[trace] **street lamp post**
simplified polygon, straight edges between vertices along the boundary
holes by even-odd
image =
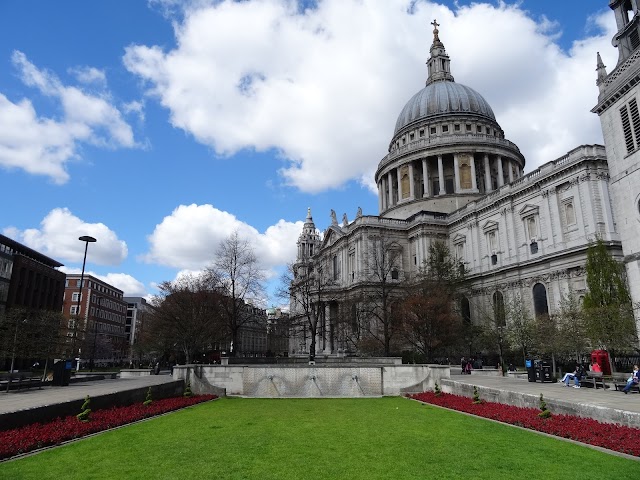
[[[81,236],[78,240],[85,242],[85,248],[83,261],[78,295],[77,299],[76,312],[76,321],[74,324],[73,349],[72,353],[75,358],[76,352],[77,329],[78,327],[77,322],[79,321],[80,315],[79,316],[81,301],[81,296],[83,287],[83,283],[86,260],[88,247],[88,243],[93,243],[97,241],[94,237],[88,236]]]
[[[93,344],[93,348],[91,353],[90,366],[90,371],[93,371],[97,340],[97,320],[99,317],[100,308],[102,301],[102,297],[97,297],[97,303],[98,305],[96,309],[95,316],[93,323],[94,335]]]

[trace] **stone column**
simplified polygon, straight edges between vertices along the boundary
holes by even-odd
[[[414,171],[413,162],[409,162],[409,178],[410,184],[409,199],[414,201],[415,197],[415,192],[414,175]]]
[[[382,212],[384,207],[383,202],[382,184],[382,180],[378,183],[377,187],[378,187],[379,207],[379,212]]]
[[[498,154],[496,161],[497,159],[498,175],[498,188],[499,188],[504,185],[504,175],[502,161],[502,157]]]
[[[422,161],[423,186],[423,197],[428,197],[429,195],[429,188],[430,190],[429,184],[428,171],[427,160],[425,157]]]
[[[386,208],[389,208],[393,206],[393,188],[392,173],[390,170],[387,175],[388,193],[388,207]]]
[[[514,181],[513,172],[513,160],[511,159],[507,159],[508,171],[509,183],[511,183]]]
[[[489,159],[489,155],[485,153],[484,156],[485,181],[485,193],[489,193],[492,189],[491,174]]]
[[[397,204],[399,204],[402,200],[402,196],[401,175],[400,168],[399,166],[396,170],[397,189],[398,195]]]
[[[458,194],[460,190],[459,179],[459,166],[458,155],[459,154],[455,153],[453,154],[454,160],[454,193]]]
[[[476,176],[475,156],[471,154],[471,162],[470,167],[471,165],[471,171],[472,189],[474,192],[478,192]]]
[[[439,185],[439,195],[445,195],[446,193],[444,182],[443,164],[442,155],[438,155],[437,157],[438,161],[438,165]]]

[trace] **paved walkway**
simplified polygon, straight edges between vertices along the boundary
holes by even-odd
[[[616,391],[612,384],[609,389],[583,387],[579,389],[564,386],[562,382],[553,383],[529,382],[525,379],[471,375],[459,375],[459,368],[451,367],[451,380],[472,385],[511,391],[539,396],[541,392],[546,400],[558,400],[570,403],[585,404],[640,414],[640,393],[631,393],[627,395],[620,391]]]
[[[8,414],[19,411],[77,400],[82,400],[88,395],[93,397],[171,382],[174,378],[167,374],[117,379],[97,380],[75,383],[63,387],[57,386],[46,386],[41,389],[33,388],[26,390],[12,390],[8,392],[4,391],[0,393],[0,415]]]

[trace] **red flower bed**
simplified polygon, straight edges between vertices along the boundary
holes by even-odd
[[[141,403],[123,407],[116,407],[109,409],[92,412],[88,422],[82,422],[74,416],[59,419],[46,423],[38,423],[15,429],[0,432],[0,459],[3,459],[44,447],[53,445],[126,424],[217,398],[215,395],[201,395],[186,398],[178,397],[153,401],[149,406],[145,406]]]
[[[538,416],[541,410],[533,408],[525,408],[483,401],[479,404],[474,404],[470,398],[451,394],[443,394],[436,396],[434,392],[425,392],[409,396],[420,401],[464,412],[537,431],[616,451],[635,456],[640,456],[640,429],[615,424],[603,423],[592,419],[562,414],[555,414],[545,419]]]

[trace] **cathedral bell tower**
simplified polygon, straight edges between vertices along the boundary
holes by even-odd
[[[303,230],[298,239],[297,244],[297,253],[296,264],[305,263],[319,251],[321,241],[311,215],[311,209],[308,208],[307,216],[303,228]]]
[[[609,74],[598,52],[596,67],[597,76],[596,83],[599,89],[598,103],[591,111],[599,115],[603,134],[609,169],[609,186],[612,200],[614,220],[621,240],[630,293],[634,305],[640,305],[640,111],[639,107],[640,97],[640,23],[639,0],[610,0],[609,6],[614,11],[618,30],[611,42],[618,50],[619,56],[617,64]],[[638,327],[640,327],[640,313],[636,307],[634,313]]]

